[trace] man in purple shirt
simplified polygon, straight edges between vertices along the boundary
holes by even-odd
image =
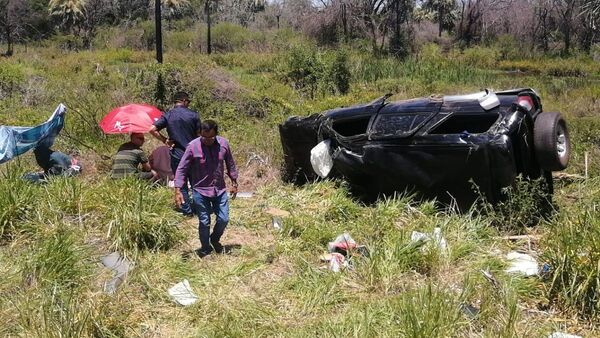
[[[171,148],[170,154],[171,156],[171,168],[174,173],[189,142],[197,138],[200,128],[200,119],[198,113],[189,109],[190,98],[188,94],[184,92],[178,92],[174,95],[175,107],[161,116],[162,117],[156,121],[150,131],[153,136]],[[191,205],[187,184],[181,190],[185,197],[184,202],[180,207],[182,213],[186,215],[193,215],[193,211]],[[160,131],[166,128],[168,133],[168,138],[162,135]]]
[[[222,137],[218,136],[218,126],[216,122],[211,120],[206,120],[201,125],[201,137],[190,142],[178,165],[175,176],[175,199],[178,206],[184,202],[184,197],[181,191],[188,179],[192,183],[194,207],[199,219],[199,237],[201,245],[198,255],[203,257],[211,253],[213,249],[218,253],[223,253],[223,247],[219,241],[229,221],[229,205],[224,176],[224,167],[227,166],[227,173],[232,182],[231,194],[233,199],[237,193],[237,182],[238,174],[228,141]],[[210,235],[210,213],[216,214],[216,223]]]

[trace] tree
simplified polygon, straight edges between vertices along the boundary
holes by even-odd
[[[2,28],[2,32],[7,45],[7,51],[3,54],[10,57],[13,53],[13,44],[18,35],[23,30],[22,17],[26,10],[26,3],[22,0],[0,0],[0,12],[2,13],[0,16],[0,28]]]
[[[580,19],[581,23],[580,30],[580,42],[584,50],[588,52],[590,51],[592,45],[600,39],[600,0],[593,0],[583,5],[581,10]]]
[[[559,23],[559,29],[562,35],[563,41],[563,54],[567,56],[570,52],[574,28],[575,18],[579,13],[578,12],[581,7],[579,1],[580,0],[554,0],[554,8],[556,12]]]
[[[173,18],[176,18],[183,8],[190,5],[190,4],[189,0],[161,0],[163,8],[166,9],[166,16],[169,24],[169,28],[172,28],[172,22]]]
[[[433,17],[433,22],[438,23],[438,36],[441,37],[443,31],[445,30],[449,31],[453,29],[456,18],[456,0],[426,0],[422,6],[423,9],[431,13]]]
[[[71,30],[76,26],[80,25],[83,20],[85,16],[85,8],[86,0],[49,0],[49,11],[52,16],[58,17],[61,19],[61,23],[63,30],[67,31]]]
[[[459,0],[460,13],[458,26],[457,29],[457,36],[458,40],[464,43],[467,48],[474,42],[480,40],[489,24],[485,22],[485,18],[495,18],[498,16],[491,13],[504,11],[512,5],[514,1],[512,0]]]
[[[393,25],[393,35],[389,43],[389,49],[392,54],[398,58],[404,58],[409,55],[410,51],[409,31],[410,27],[407,25],[411,19],[414,5],[413,0],[394,0],[389,3],[391,11],[391,22]]]
[[[90,47],[92,41],[96,33],[96,29],[101,23],[109,21],[109,0],[86,0],[83,13],[84,15],[82,20],[81,25],[84,31],[83,42],[86,47]]]

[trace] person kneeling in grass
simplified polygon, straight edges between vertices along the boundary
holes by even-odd
[[[193,205],[199,220],[199,236],[201,247],[198,251],[198,256],[203,257],[210,254],[213,250],[217,253],[222,253],[224,249],[220,241],[229,220],[229,205],[224,176],[224,167],[227,166],[227,173],[232,182],[231,194],[233,199],[237,193],[237,181],[238,175],[236,167],[228,140],[218,135],[218,126],[216,122],[211,120],[205,120],[201,125],[201,137],[190,142],[185,151],[177,168],[175,176],[175,201],[179,208],[184,202],[184,197],[181,191],[188,178],[192,186]],[[211,235],[210,226],[212,213],[216,214],[216,223]]]
[[[132,133],[130,136],[130,142],[125,143],[120,146],[114,158],[111,173],[111,178],[118,179],[130,176],[134,176],[141,179],[153,181],[157,179],[158,175],[151,168],[147,156],[141,148],[145,141],[144,133]],[[139,168],[141,165],[141,171]]]

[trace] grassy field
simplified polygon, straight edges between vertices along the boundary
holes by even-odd
[[[267,48],[249,48],[252,38],[231,51],[208,56],[186,48],[186,43],[168,47],[164,65],[155,65],[152,52],[102,45],[91,51],[67,52],[53,42],[42,46],[18,46],[14,57],[0,59],[0,124],[31,125],[44,121],[60,101],[69,108],[65,129],[54,147],[58,150],[79,149],[87,172],[78,179],[54,179],[42,186],[27,184],[19,176],[35,167],[30,153],[0,167],[0,315],[0,336],[71,337],[87,336],[110,337],[240,336],[545,337],[556,330],[590,337],[600,335],[597,325],[600,312],[600,150],[600,64],[585,57],[501,60],[493,47],[444,52],[430,44],[404,62],[385,58],[378,59],[354,49],[322,50],[288,31],[265,36],[265,41],[280,41],[284,34],[289,44],[271,42]],[[432,202],[415,202],[408,196],[397,196],[366,206],[352,199],[342,182],[320,182],[297,188],[280,182],[278,172],[282,160],[277,125],[290,115],[305,115],[331,108],[365,102],[391,91],[394,100],[440,94],[466,93],[484,88],[534,87],[541,95],[545,111],[560,111],[567,117],[574,149],[568,174],[584,174],[583,153],[589,153],[589,179],[556,178],[556,211],[552,217],[536,221],[527,193],[516,188],[507,203],[494,212],[438,210]],[[241,173],[241,191],[255,191],[254,198],[233,200],[231,220],[223,242],[234,247],[231,254],[199,259],[192,254],[198,246],[196,220],[180,217],[172,208],[172,192],[133,181],[114,182],[106,177],[111,162],[100,157],[112,154],[124,138],[103,135],[95,124],[110,108],[129,102],[146,102],[168,109],[170,94],[183,88],[193,94],[192,108],[222,124],[223,135],[230,139]],[[351,270],[332,273],[319,260],[329,241],[345,231],[371,251],[370,258],[354,258]],[[101,266],[100,257],[118,250],[136,264],[116,295],[104,294],[102,285],[111,278],[111,272]],[[506,252],[525,249],[551,268],[540,278],[507,274]],[[177,306],[169,297],[166,289],[187,278],[200,301],[189,307]],[[449,248],[442,252],[435,245],[411,242],[411,231],[431,232],[440,226]],[[267,207],[290,211],[281,231],[273,230]],[[313,78],[296,76],[299,68],[311,70]],[[349,75],[349,91],[343,90],[344,75]],[[525,239],[506,239],[519,234],[530,235]],[[482,270],[490,272],[494,280],[485,279]],[[148,151],[157,143],[149,142],[145,147]],[[523,227],[533,219],[536,226]]]

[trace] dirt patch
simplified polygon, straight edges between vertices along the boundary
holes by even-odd
[[[239,191],[245,191],[256,192],[259,188],[271,183],[278,181],[280,176],[279,170],[276,169],[268,160],[256,159],[250,156],[245,165],[238,169],[239,173],[239,177],[238,181],[239,187]]]
[[[208,79],[209,79],[213,82],[214,86],[211,93],[214,99],[219,100],[234,102],[240,93],[243,89],[241,85],[236,81],[228,74],[215,68],[211,68],[203,71]]]
[[[254,230],[239,226],[233,226],[230,224],[226,229],[222,239],[222,244],[226,246],[238,245],[242,247],[250,247],[260,249],[272,245],[275,241],[274,234],[267,230]],[[185,251],[189,251],[197,249],[200,245],[198,237],[198,221],[196,217],[192,217],[181,223],[181,228],[186,234],[186,239],[182,248]],[[214,224],[214,219],[211,225],[211,231]]]

